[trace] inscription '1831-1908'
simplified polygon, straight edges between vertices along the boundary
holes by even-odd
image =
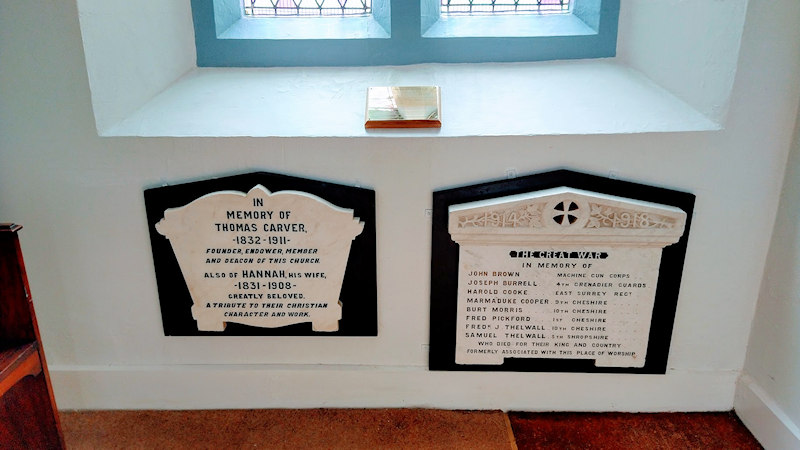
[[[352,240],[361,233],[364,224],[353,216],[353,210],[341,208],[311,194],[295,191],[271,193],[258,184],[248,192],[222,191],[205,195],[180,208],[167,209],[162,220],[156,224],[156,231],[169,239],[193,301],[191,311],[200,331],[223,331],[228,321],[259,327],[277,327],[310,321],[314,331],[336,331],[343,310],[339,298]]]

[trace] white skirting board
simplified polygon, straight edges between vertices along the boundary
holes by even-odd
[[[800,427],[787,416],[777,402],[758,385],[750,376],[742,375],[737,384],[734,406],[735,411],[742,421],[758,440],[767,450],[778,449],[800,449]]]
[[[453,409],[490,409],[536,411],[728,411],[732,409],[737,371],[671,371],[666,375],[539,373],[433,372],[424,367],[321,366],[171,365],[167,366],[57,366],[50,369],[57,403],[60,409],[211,409],[244,408],[353,408],[410,407]]]

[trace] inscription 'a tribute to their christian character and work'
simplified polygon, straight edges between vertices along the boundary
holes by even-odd
[[[314,331],[337,331],[343,308],[339,298],[352,240],[363,231],[363,223],[353,216],[353,210],[340,208],[308,193],[293,191],[271,192],[258,184],[247,193],[230,191],[215,192],[201,197],[185,206],[166,210],[163,219],[156,224],[157,231],[168,238],[175,254],[193,301],[191,311],[199,331],[224,331],[227,322],[239,323],[259,327],[278,327],[310,321]]]

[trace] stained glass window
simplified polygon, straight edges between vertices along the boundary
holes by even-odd
[[[367,15],[371,13],[371,0],[242,0],[245,16],[262,17],[291,16],[350,16]]]
[[[568,13],[570,6],[570,0],[441,0],[441,14],[448,14],[555,14]]]

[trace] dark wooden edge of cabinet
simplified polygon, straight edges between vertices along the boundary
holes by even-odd
[[[43,349],[40,344],[40,337],[18,236],[21,225],[0,222],[0,419],[5,425],[0,433],[0,447],[47,448],[65,448],[62,430]]]
[[[42,367],[37,342],[31,342],[0,352],[0,398],[20,380],[26,376],[35,376],[42,372]]]

